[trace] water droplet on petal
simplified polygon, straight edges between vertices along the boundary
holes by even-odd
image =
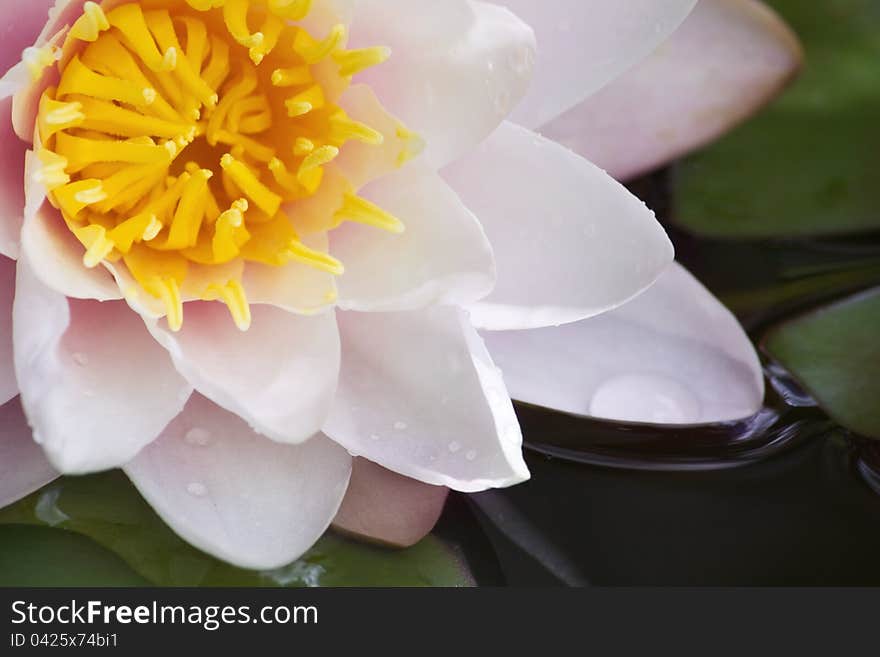
[[[474,461],[477,457],[477,452],[474,450],[469,450],[465,455],[466,460],[470,461]]]
[[[654,374],[629,374],[615,377],[603,384],[595,393],[590,403],[589,411],[593,416],[615,420],[637,422],[680,424],[699,422],[702,414],[701,404],[692,390],[673,378]]]
[[[374,441],[378,441],[381,440],[381,436],[378,434],[371,434],[370,437],[370,439]]]
[[[452,441],[448,446],[449,451],[452,453],[456,453],[460,451],[462,447],[462,445],[457,441]]]
[[[408,426],[405,422],[399,421],[394,423],[394,429],[400,431],[407,430]]]
[[[204,497],[207,493],[207,489],[205,485],[197,482],[194,482],[187,485],[186,489],[188,493],[194,496],[199,497]]]

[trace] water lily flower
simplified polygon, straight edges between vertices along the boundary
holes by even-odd
[[[39,36],[3,79],[0,249],[9,259],[2,263],[6,362],[0,373],[4,401],[16,396],[47,462],[25,434],[17,401],[3,408],[9,427],[0,443],[0,505],[22,496],[59,472],[77,474],[122,467],[149,503],[179,535],[207,552],[244,567],[269,568],[288,563],[308,549],[333,520],[344,530],[398,544],[411,544],[431,528],[447,488],[468,492],[512,485],[528,478],[512,396],[576,413],[672,422],[720,421],[752,414],[762,402],[763,383],[755,354],[733,317],[673,261],[673,247],[650,211],[603,170],[533,130],[572,109],[656,48],[686,17],[697,0],[510,0],[490,3],[462,0],[59,0],[46,19],[39,1],[3,8],[17,28],[4,52],[45,23]]]

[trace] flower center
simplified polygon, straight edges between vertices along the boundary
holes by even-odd
[[[43,167],[38,176],[70,229],[85,247],[84,263],[87,267],[124,265],[139,290],[160,305],[173,331],[182,328],[184,297],[224,302],[242,331],[250,325],[250,310],[242,276],[247,263],[280,267],[296,261],[339,276],[344,266],[330,255],[307,246],[300,236],[316,230],[315,222],[300,220],[296,205],[320,194],[329,167],[351,141],[380,147],[383,134],[351,118],[336,103],[355,74],[388,58],[385,47],[345,50],[346,29],[340,24],[318,39],[298,24],[309,12],[312,0],[152,0],[111,5],[88,2],[69,32],[60,58],[58,85],[45,91],[40,100],[35,148]],[[396,232],[404,230],[399,220],[346,189],[337,202],[328,204],[317,230],[329,230],[348,220]]]

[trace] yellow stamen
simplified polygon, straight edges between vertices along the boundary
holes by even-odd
[[[110,232],[109,236],[119,250],[124,253],[128,253],[135,242],[149,241],[156,238],[162,228],[162,224],[154,213],[144,212],[121,223]]]
[[[194,246],[197,241],[200,228],[204,217],[205,199],[204,190],[213,174],[211,170],[201,169],[192,175],[186,183],[178,206],[173,218],[167,242],[163,245],[162,249],[179,250]]]
[[[49,95],[50,89],[41,95],[37,125],[42,141],[47,142],[57,132],[68,129],[82,126],[85,119],[82,103],[76,102],[67,102],[52,100]]]
[[[226,304],[237,327],[242,331],[247,331],[251,324],[252,319],[250,310],[245,291],[240,281],[236,280],[231,280],[225,285],[219,285],[215,284],[208,287],[205,296],[205,301],[220,300]]]
[[[277,87],[285,87],[305,85],[313,82],[310,68],[307,66],[298,66],[284,69],[276,69],[273,73],[271,79],[273,85]]]
[[[108,30],[110,26],[109,22],[100,5],[91,1],[87,1],[83,6],[83,15],[75,22],[70,31],[70,37],[84,41],[91,42],[96,41],[101,32]]]
[[[67,159],[42,147],[37,154],[42,166],[34,172],[33,176],[36,182],[42,183],[50,192],[57,188],[70,182],[70,177],[65,171],[68,165]]]
[[[55,63],[60,55],[60,50],[48,44],[41,47],[29,47],[24,50],[22,54],[22,59],[32,79],[37,80],[42,76],[44,71]]]
[[[251,49],[259,47],[264,42],[264,36],[261,32],[251,33],[247,23],[247,15],[249,7],[249,0],[225,0],[223,7],[223,18],[230,33],[235,40],[241,45],[247,48]]]
[[[346,36],[346,30],[344,25],[339,24],[333,27],[329,35],[323,41],[316,41],[306,30],[299,30],[293,45],[294,50],[300,55],[307,64],[314,64],[319,62],[329,56],[341,46],[345,40]]]
[[[325,105],[325,99],[322,87],[319,85],[313,85],[304,91],[286,100],[285,104],[288,110],[288,115],[292,118],[305,115],[314,110],[323,108]]]
[[[339,149],[333,146],[328,145],[316,149],[306,156],[301,164],[297,173],[297,180],[311,193],[315,193],[323,178],[323,172],[322,167],[336,158],[339,154]]]
[[[152,104],[156,99],[156,91],[150,87],[145,87],[135,82],[98,74],[86,67],[80,60],[78,56],[74,56],[62,76],[57,92],[59,98],[72,94],[80,94],[103,100],[121,102],[140,107]]]
[[[269,216],[273,216],[278,212],[283,198],[272,191],[258,180],[250,170],[241,161],[237,160],[230,154],[225,154],[221,160],[221,166],[230,176],[235,184],[264,212]]]
[[[294,154],[299,157],[311,153],[316,147],[313,141],[302,137],[296,139],[294,146]]]
[[[80,228],[76,228],[74,231],[77,237],[87,249],[83,257],[83,262],[86,267],[91,269],[96,267],[113,252],[114,245],[113,241],[108,239],[106,229],[102,226],[94,224]]]
[[[56,152],[68,159],[68,173],[75,173],[89,164],[96,162],[119,162],[153,164],[170,164],[176,152],[176,146],[173,152],[169,146],[174,147],[174,143],[168,142],[163,145],[150,145],[128,141],[122,141],[98,140],[72,136],[62,131],[56,137]]]
[[[48,199],[83,246],[84,267],[110,262],[125,268],[135,284],[124,292],[129,299],[166,318],[171,331],[183,326],[183,297],[223,301],[239,329],[246,330],[252,321],[245,288],[247,266],[283,267],[296,262],[332,275],[342,275],[345,266],[330,254],[312,247],[310,235],[352,220],[399,234],[404,227],[397,218],[359,197],[344,174],[352,160],[336,162],[352,141],[376,148],[386,143],[383,133],[348,116],[337,103],[355,74],[388,58],[388,48],[345,49],[347,32],[341,24],[315,39],[302,22],[314,4],[309,0],[188,0],[180,2],[119,0],[83,2],[81,14],[70,18],[71,29],[50,45],[25,51],[24,60],[34,77],[57,65],[57,88],[48,88],[40,98],[36,125],[39,139],[32,179],[46,186]],[[418,137],[401,126],[389,148],[403,162],[419,150]],[[334,284],[328,281],[325,303],[335,303]],[[372,168],[373,158],[357,158]]]
[[[333,141],[341,144],[351,140],[357,141],[376,146],[384,144],[384,136],[378,131],[364,124],[351,119],[342,111],[330,117],[330,134]]]
[[[351,77],[367,69],[381,64],[391,57],[391,50],[386,47],[371,47],[363,49],[342,51],[338,51],[333,54],[333,59],[339,66],[339,72],[342,77]]]
[[[370,202],[353,194],[345,194],[342,208],[336,212],[335,217],[338,222],[348,221],[360,223],[398,234],[404,232],[405,226],[399,219]]]
[[[100,180],[86,179],[64,185],[53,190],[53,196],[58,205],[64,212],[67,217],[74,218],[87,206],[105,200],[107,196]]]
[[[269,0],[269,7],[271,12],[278,16],[289,20],[296,21],[303,19],[311,10],[312,0]]]
[[[106,15],[110,25],[118,30],[125,38],[126,42],[147,66],[151,70],[155,72],[162,72],[172,70],[170,58],[165,53],[160,52],[147,25],[144,15],[138,2],[121,5]]]

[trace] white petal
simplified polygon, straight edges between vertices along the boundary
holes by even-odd
[[[292,313],[303,314],[313,314],[323,309],[338,296],[335,279],[333,275],[297,262],[292,262],[281,267],[276,267],[253,262],[247,262],[244,272],[243,284],[249,301],[253,304],[269,304]],[[328,240],[326,232],[302,237],[302,242],[311,248],[324,252],[328,252]]]
[[[344,91],[338,103],[353,120],[366,124],[381,134],[383,138],[382,145],[370,144],[353,141],[347,142],[337,158],[331,165],[343,175],[346,181],[356,190],[369,183],[400,168],[402,159],[417,154],[418,142],[412,144],[400,133],[401,122],[388,113],[369,86],[362,84],[354,84]]]
[[[11,258],[18,258],[25,204],[24,187],[24,178],[25,146],[14,133],[11,121],[11,112],[12,104],[10,99],[0,100],[0,143],[4,144],[0,156],[0,253]]]
[[[433,304],[467,304],[483,298],[493,289],[495,282],[495,265],[491,247],[479,222],[444,181],[436,174],[413,164],[379,180],[364,190],[362,195],[401,220],[407,229],[401,234],[394,234],[369,226],[349,223],[331,233],[331,252],[345,264],[346,273],[339,278],[339,307],[363,311],[393,311],[417,309]]]
[[[395,473],[365,459],[357,458],[354,463],[350,484],[342,505],[333,522],[334,529],[364,539],[398,547],[409,547],[416,544],[432,531],[442,513],[449,490],[444,487],[429,485]]]
[[[696,4],[694,0],[492,0],[508,7],[533,27],[537,35],[538,57],[534,82],[527,96],[512,114],[512,120],[531,128],[539,127],[582,101],[649,54],[677,28]]]
[[[58,473],[52,468],[43,451],[34,441],[19,400],[12,400],[0,407],[0,508],[7,506],[37,490],[57,477]]]
[[[774,12],[756,0],[702,0],[677,32],[650,57],[583,103],[542,128],[542,134],[571,148],[607,170],[617,179],[627,179],[661,165],[713,140],[749,116],[777,95],[799,68],[803,54],[795,34]]]
[[[0,257],[0,404],[4,404],[18,394],[18,388],[14,368],[12,314],[15,291],[16,269],[15,262],[4,257]]]
[[[684,269],[677,264],[669,269],[651,289],[616,311],[572,325],[529,331],[485,333],[486,343],[501,369],[515,399],[567,412],[635,422],[695,424],[735,420],[749,417],[760,409],[764,395],[764,382],[758,355],[734,316]]]
[[[429,483],[467,492],[512,485],[529,477],[521,452],[522,435],[508,393],[484,346],[462,311],[452,308],[435,308],[413,313],[340,313],[340,327],[343,338],[343,361],[339,390],[325,433],[351,451],[396,472]]]
[[[495,253],[499,282],[490,296],[472,307],[472,319],[478,327],[492,329],[517,329],[556,325],[580,320],[613,309],[647,288],[674,258],[671,243],[649,209],[617,182],[586,160],[528,130],[507,122],[474,152],[445,170],[444,175],[466,204],[480,219]]]
[[[18,264],[17,286],[13,314],[15,366],[24,408],[33,427],[35,439],[42,444],[53,464],[62,472],[76,474],[116,467],[126,462],[155,437],[183,406],[192,390],[174,369],[166,354],[151,338],[140,319],[125,303],[70,300],[44,286],[32,272],[29,261],[21,259]]]
[[[166,428],[161,437],[124,468],[145,499],[180,536],[200,549],[240,567],[258,569],[276,568],[292,562],[311,547],[329,525],[344,496],[351,470],[351,456],[325,437],[318,436],[301,446],[279,445],[257,435],[239,418],[198,395],[193,395],[185,410]]]
[[[165,321],[145,320],[154,337],[167,348],[178,370],[201,393],[219,405],[243,418],[258,432],[278,442],[297,443],[305,441],[318,432],[328,413],[336,387],[339,368],[339,336],[334,315],[330,313],[308,317],[294,315],[270,306],[252,305],[252,325],[246,333],[237,329],[223,303],[186,303],[183,329],[179,333],[170,332]]]
[[[352,30],[352,46],[390,46],[393,56],[387,61],[356,78],[368,83],[376,92],[383,105],[427,141],[425,156],[428,165],[439,167],[465,152],[484,138],[502,121],[525,92],[531,79],[535,50],[534,35],[531,29],[507,10],[480,2],[457,0],[363,0],[359,2]]]

